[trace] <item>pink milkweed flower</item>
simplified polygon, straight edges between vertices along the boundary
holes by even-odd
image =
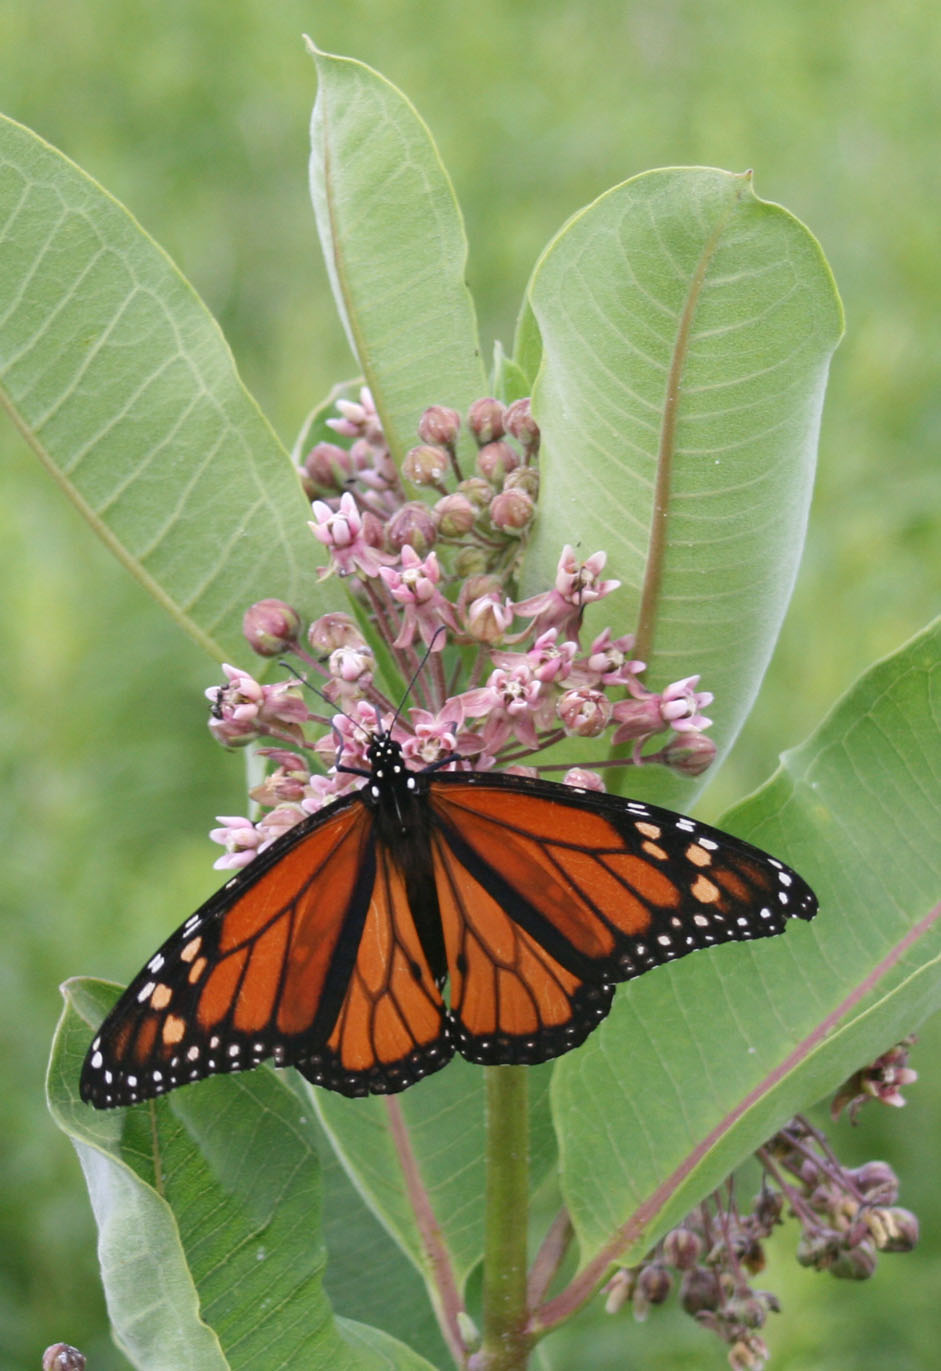
[[[677,732],[700,731],[711,726],[712,721],[698,712],[712,703],[714,697],[711,692],[702,692],[695,690],[701,677],[697,674],[671,684],[662,692],[660,711],[665,724],[673,728]]]
[[[463,707],[457,700],[449,700],[437,714],[415,707],[409,710],[409,720],[415,732],[402,743],[403,755],[408,762],[429,766],[468,750],[468,739],[472,751],[477,740],[474,735],[461,735],[459,731],[463,720]]]
[[[388,566],[380,567],[380,574],[392,598],[403,606],[403,619],[399,633],[392,645],[397,648],[411,647],[417,631],[425,644],[433,651],[442,651],[445,645],[446,635],[434,636],[442,625],[456,631],[457,625],[452,606],[438,588],[441,573],[436,554],[432,551],[423,560],[410,545],[406,544],[401,550],[400,567]]]
[[[340,498],[337,510],[322,501],[316,500],[311,504],[315,519],[308,524],[316,538],[329,549],[333,564],[341,574],[348,575],[360,572],[367,577],[375,577],[383,566],[393,559],[370,544],[364,514],[360,512],[352,492],[346,491]]]
[[[554,588],[515,604],[517,613],[534,618],[534,627],[538,633],[550,627],[557,627],[564,638],[576,637],[584,609],[587,605],[603,598],[619,587],[620,582],[616,580],[602,580],[600,576],[606,561],[606,552],[598,551],[583,562],[579,561],[572,547],[566,544],[559,560]]]
[[[523,661],[509,670],[500,667],[493,671],[486,685],[463,693],[455,698],[464,706],[466,716],[485,719],[482,734],[486,751],[495,753],[512,735],[527,747],[538,749],[536,716],[543,709],[542,686],[527,662]]]
[[[608,685],[630,684],[634,677],[646,670],[646,663],[628,657],[634,646],[634,636],[629,634],[616,638],[612,637],[610,628],[606,627],[594,640],[582,664],[594,679],[593,683]]]
[[[225,853],[213,863],[214,868],[221,870],[237,870],[247,865],[254,857],[262,841],[262,835],[251,821],[243,816],[216,816],[222,827],[211,830],[209,836],[211,840],[225,847]]]
[[[325,420],[326,426],[344,437],[365,437],[372,440],[383,435],[375,404],[370,389],[364,385],[359,391],[359,402],[342,399],[337,399],[336,406],[340,417]]]

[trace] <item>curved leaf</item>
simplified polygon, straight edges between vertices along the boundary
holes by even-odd
[[[251,599],[277,595],[314,614],[330,606],[337,591],[315,586],[316,553],[306,523],[307,505],[285,451],[238,377],[234,361],[217,325],[185,279],[124,208],[63,155],[14,121],[0,119],[0,398],[32,448],[110,548],[192,637],[217,659],[244,653],[240,616]]]
[[[398,461],[417,440],[417,424],[423,410],[434,402],[462,411],[487,391],[473,305],[465,280],[467,242],[454,191],[426,125],[406,97],[377,72],[360,62],[323,53],[309,43],[318,72],[318,91],[312,119],[311,194],[331,286],[351,346],[374,397],[388,445]]]
[[[622,589],[605,604],[605,622],[638,627],[637,654],[649,663],[648,680],[656,688],[697,671],[715,695],[716,740],[725,751],[747,715],[776,640],[800,561],[813,478],[817,438],[829,359],[842,331],[840,303],[819,245],[786,210],[756,198],[749,175],[683,168],[647,172],[611,190],[566,223],[535,266],[517,335],[524,368],[542,357],[532,402],[542,432],[540,513],[527,557],[526,580],[532,590],[550,582],[563,543],[608,551],[607,573],[621,580]],[[693,790],[689,782],[654,769],[632,776],[632,790],[674,807]]]
[[[347,1346],[322,1288],[324,1252],[319,1233],[320,1177],[314,1124],[291,1087],[266,1068],[241,1076],[221,1076],[134,1109],[100,1113],[81,1103],[73,1092],[91,1030],[114,1001],[113,989],[96,981],[72,980],[64,988],[66,1005],[54,1042],[47,1087],[50,1111],[79,1153],[99,1229],[99,1256],[114,1336],[133,1365],[149,1371],[266,1371],[290,1365],[346,1371],[392,1365],[410,1368],[421,1363],[406,1348],[400,1361],[380,1362],[370,1353]]]
[[[941,794],[941,632],[937,624],[866,673],[804,745],[789,753],[768,785],[727,815],[726,827],[782,856],[812,881],[822,909],[814,924],[795,926],[774,942],[723,947],[644,977],[620,990],[611,1017],[580,1051],[560,1060],[552,1084],[552,1103],[560,1140],[563,1186],[588,1267],[584,1280],[595,1279],[614,1255],[634,1260],[797,1110],[813,1102],[914,1027],[941,1002],[941,896],[937,866],[937,819]]]

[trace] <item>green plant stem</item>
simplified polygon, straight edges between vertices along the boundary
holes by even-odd
[[[528,1145],[528,1079],[526,1067],[491,1067],[486,1069],[487,1114],[485,1247],[483,1286],[483,1344],[474,1364],[484,1371],[522,1371],[527,1365],[532,1340],[527,1333],[527,1249],[529,1166]]]

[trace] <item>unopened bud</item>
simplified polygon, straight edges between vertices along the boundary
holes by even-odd
[[[501,485],[508,474],[520,466],[520,455],[514,447],[505,441],[493,441],[481,447],[477,455],[478,470],[483,477],[495,485]]]
[[[510,534],[521,534],[531,523],[535,510],[534,501],[523,490],[504,490],[494,497],[489,509],[491,521],[497,529]]]
[[[433,405],[423,412],[418,425],[418,434],[424,444],[439,444],[454,449],[460,431],[461,419],[457,411],[440,405]]]
[[[519,466],[507,474],[503,486],[504,490],[519,489],[523,490],[534,500],[538,498],[540,483],[540,477],[538,469],[534,467]]]
[[[476,520],[478,511],[465,494],[455,493],[444,496],[434,505],[433,512],[440,534],[449,538],[459,537],[470,531]]]
[[[432,511],[424,504],[418,501],[410,501],[402,505],[391,518],[386,526],[386,538],[390,547],[398,552],[408,543],[420,556],[428,552],[437,540],[437,527]]]
[[[674,736],[662,751],[662,759],[665,765],[683,775],[690,776],[699,776],[713,763],[717,751],[715,743],[708,736],[692,731]]]
[[[320,617],[312,623],[308,632],[308,642],[316,653],[329,653],[340,647],[363,645],[365,641],[362,634],[354,620],[349,614],[342,612],[331,612]]]
[[[632,1296],[635,1283],[636,1275],[634,1271],[620,1267],[603,1287],[602,1293],[606,1295],[605,1306],[605,1312],[609,1314],[616,1314]]]
[[[347,479],[353,474],[355,464],[348,450],[336,444],[320,441],[308,454],[301,469],[305,491],[311,499],[324,494],[335,494],[344,490]]]
[[[485,573],[488,563],[488,558],[484,548],[470,546],[459,549],[454,561],[455,574],[460,578],[475,576]]]
[[[479,446],[483,446],[501,438],[504,433],[504,420],[505,406],[495,398],[480,398],[472,404],[468,413],[468,424]]]
[[[532,416],[529,397],[515,401],[507,410],[504,417],[505,430],[522,443],[527,454],[531,454],[538,450],[540,438],[540,431]]]
[[[488,507],[495,494],[495,488],[481,476],[474,476],[461,481],[457,487],[457,492],[467,498],[477,509],[482,510]]]
[[[251,605],[245,612],[242,624],[243,633],[249,645],[256,654],[267,657],[279,655],[296,642],[301,623],[300,616],[291,606],[277,599],[265,599]]]
[[[448,454],[443,447],[425,444],[414,447],[406,454],[402,467],[402,475],[416,486],[440,485],[444,481],[450,466]]]

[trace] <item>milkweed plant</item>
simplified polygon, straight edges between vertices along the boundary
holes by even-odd
[[[827,366],[843,327],[839,300],[818,243],[791,214],[755,194],[751,174],[673,167],[630,178],[570,218],[538,258],[521,304],[515,338],[485,372],[465,270],[466,242],[455,197],[428,130],[406,98],[371,68],[312,49],[319,85],[312,126],[311,195],[329,280],[360,373],[311,410],[289,457],[241,384],[221,335],[190,287],[128,214],[64,157],[17,124],[2,121],[1,243],[21,245],[0,285],[4,386],[20,430],[121,558],[216,661],[208,726],[220,744],[247,750],[247,812],[218,819],[219,868],[243,868],[287,830],[360,783],[371,734],[390,729],[410,767],[518,770],[687,810],[740,731],[771,658],[797,572],[809,508]],[[125,1111],[97,1113],[77,1100],[77,1069],[116,990],[88,979],[70,981],[49,1071],[50,1110],[79,1152],[100,1229],[99,1252],[114,1337],[135,1367],[438,1366],[513,1371],[560,1325],[581,1320],[583,1366],[602,1318],[644,1317],[670,1298],[723,1343],[732,1368],[764,1367],[780,1300],[758,1282],[774,1229],[794,1225],[800,1264],[856,1281],[873,1275],[880,1255],[912,1249],[918,1230],[888,1163],[842,1164],[836,1134],[868,1099],[902,1105],[912,1033],[930,998],[916,989],[933,911],[920,848],[899,872],[872,777],[907,776],[891,830],[928,843],[928,757],[906,746],[927,711],[930,630],[866,672],[760,790],[733,808],[722,826],[795,864],[821,897],[818,921],[762,947],[728,946],[622,986],[610,1016],[583,1046],[542,1067],[477,1067],[459,1060],[395,1098],[344,1099],[269,1068],[213,1078]],[[80,1351],[58,1342],[48,1365],[82,1365]],[[810,1106],[835,1094],[830,1137]]]

